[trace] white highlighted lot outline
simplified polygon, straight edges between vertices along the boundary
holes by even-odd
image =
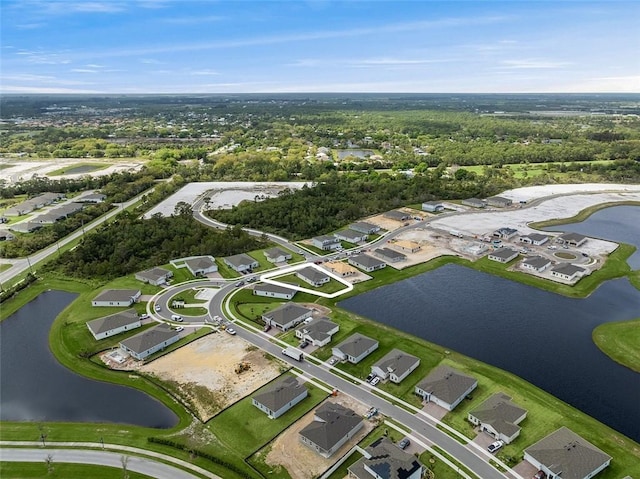
[[[262,282],[287,288],[327,298],[334,298],[353,290],[353,285],[342,278],[329,271],[323,269],[314,264],[308,263],[304,263],[266,273],[259,277]],[[289,283],[278,281],[270,278],[282,276],[308,267],[311,267],[343,284],[345,288],[333,293],[325,293],[317,290],[306,288]]]

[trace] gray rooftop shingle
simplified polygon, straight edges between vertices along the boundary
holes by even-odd
[[[391,372],[397,376],[401,376],[407,372],[413,366],[420,360],[416,357],[398,349],[392,349],[390,352],[373,365],[380,368],[381,370]]]
[[[335,349],[338,349],[348,356],[357,357],[370,348],[378,343],[378,341],[365,336],[359,333],[355,333],[338,345]]]
[[[333,447],[352,430],[363,421],[363,418],[352,410],[336,403],[328,402],[318,408],[314,413],[321,421],[315,420],[302,429],[299,434],[325,450],[329,450]]]
[[[503,393],[496,393],[481,404],[477,409],[473,410],[469,413],[484,423],[489,424],[498,432],[510,437],[521,428],[514,423],[526,413],[524,409],[511,402],[511,397]]]
[[[307,334],[315,340],[321,341],[327,338],[329,335],[328,333],[336,328],[337,324],[331,321],[327,318],[321,318],[315,319],[307,324],[298,327],[297,329]]]
[[[212,259],[206,256],[185,260],[185,263],[189,269],[193,272],[194,271],[207,269],[212,266],[216,265],[215,261],[212,261]]]
[[[109,289],[104,291],[103,291],[93,298],[93,301],[106,301],[111,302],[126,301],[130,300],[140,292],[139,290],[129,289]]]
[[[585,269],[581,267],[572,264],[566,263],[564,264],[558,265],[552,268],[552,272],[555,272],[571,276],[576,273],[585,271]]]
[[[375,253],[381,256],[387,257],[388,258],[392,260],[402,260],[406,259],[406,255],[403,254],[385,247],[381,248],[375,249]]]
[[[234,267],[247,266],[255,263],[258,261],[248,255],[243,253],[244,254],[239,254],[223,258],[225,261],[233,265]]]
[[[474,378],[466,375],[455,369],[445,365],[440,365],[433,370],[430,374],[416,386],[421,389],[450,404],[454,402],[472,386],[472,385],[478,381]]]
[[[282,326],[284,326],[310,312],[311,310],[295,303],[290,302],[282,305],[267,313],[263,314],[263,317],[267,318],[271,321]]]
[[[263,392],[257,394],[252,398],[270,410],[274,412],[279,410],[288,403],[302,394],[306,390],[305,386],[300,384],[297,379],[291,376],[287,376],[277,381],[273,385]]]
[[[179,331],[173,330],[168,324],[160,324],[151,328],[121,342],[121,344],[138,354],[142,353],[167,340],[179,335]]]
[[[523,263],[527,264],[535,268],[540,268],[551,263],[551,262],[552,261],[547,258],[540,256],[532,256],[534,257],[529,257],[523,260]]]
[[[308,279],[313,282],[320,282],[325,280],[330,277],[325,273],[324,273],[313,267],[309,266],[301,269],[297,271],[297,274],[303,277]]]
[[[368,255],[364,254],[359,254],[361,255],[351,256],[350,261],[365,268],[374,268],[386,263],[378,259]]]
[[[266,283],[263,283],[254,285],[254,291],[261,291],[280,294],[295,294],[296,290],[277,285]]]
[[[369,479],[372,477],[369,471],[365,470],[365,465],[376,473],[381,479],[406,479],[424,466],[412,455],[402,450],[386,438],[382,437],[367,447],[366,452],[370,457],[364,457],[349,467],[349,471],[359,479]]]
[[[108,331],[119,328],[126,325],[132,324],[140,320],[140,319],[135,309],[129,309],[124,311],[90,321],[87,324],[89,328],[93,333],[95,335]]]
[[[170,271],[166,269],[158,267],[155,267],[150,269],[136,273],[136,275],[148,280],[152,281],[156,281],[162,278],[166,278]]]
[[[509,248],[500,248],[488,254],[491,256],[496,257],[502,259],[508,259],[518,254],[517,251],[513,250]]]

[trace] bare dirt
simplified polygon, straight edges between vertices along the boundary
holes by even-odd
[[[191,405],[201,420],[206,421],[227,406],[246,396],[279,375],[280,369],[279,363],[270,359],[261,351],[240,338],[221,333],[212,333],[148,364],[141,367],[141,371],[155,376],[173,386],[187,403]],[[235,369],[242,363],[248,369],[238,374]]]
[[[380,419],[374,421],[364,420],[364,427],[349,441],[345,444],[329,458],[325,458],[300,442],[298,433],[313,420],[314,410],[303,417],[284,432],[273,442],[270,450],[265,458],[265,463],[274,467],[281,466],[285,468],[294,479],[310,479],[318,476],[332,465],[335,461],[341,457],[352,447],[365,437],[375,426]],[[327,401],[338,403],[353,410],[357,413],[364,415],[369,407],[347,395],[339,395],[335,397],[330,397]]]

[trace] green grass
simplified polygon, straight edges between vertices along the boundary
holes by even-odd
[[[62,168],[55,170],[51,172],[47,173],[47,176],[58,176],[66,174],[73,174],[73,172],[67,173],[71,170],[78,168],[90,167],[91,169],[84,172],[88,173],[107,168],[111,164],[103,163],[78,163],[76,164],[68,165]]]
[[[632,320],[602,324],[594,329],[592,336],[595,343],[605,354],[615,361],[637,372],[640,372],[640,318]]]
[[[121,479],[123,473],[122,468],[83,464],[58,463],[54,454],[52,463],[53,469],[49,475],[44,459],[46,450],[42,450],[43,460],[40,462],[26,463],[14,462],[0,462],[0,476],[4,479],[40,479],[44,477],[54,479],[83,479],[87,478],[98,479]],[[151,476],[145,475],[127,470],[129,479],[151,479]]]
[[[259,267],[252,270],[255,272],[258,272],[273,269],[274,265],[267,260],[264,254],[264,250],[276,246],[272,244],[265,248],[249,252],[247,254],[254,259],[259,262]]]
[[[318,287],[313,286],[299,278],[294,273],[274,277],[270,279],[281,281],[281,282],[295,285],[306,288],[312,290],[330,294],[347,288],[347,286],[340,282],[332,278],[330,279],[329,283],[323,284],[322,286]],[[298,301],[297,297],[295,301]]]
[[[169,302],[180,299],[184,300],[186,304],[197,303],[205,303],[208,301],[203,299],[198,299],[195,297],[201,288],[198,288],[195,283],[193,289],[184,290],[170,298]]]
[[[420,462],[432,471],[436,479],[460,479],[458,472],[429,451],[424,451],[419,457]],[[437,446],[433,446],[433,449],[457,465],[457,461],[450,456]],[[461,468],[461,470],[466,472],[471,477],[478,477],[465,468]]]
[[[16,216],[8,216],[7,219],[7,223],[5,223],[5,226],[14,224],[27,219],[34,215],[31,213],[27,213],[27,214]],[[23,234],[18,232],[14,232],[15,236],[16,235]],[[2,214],[0,211],[0,215]]]
[[[12,264],[6,263],[0,263],[0,272],[4,271],[11,268],[12,266]]]
[[[237,278],[242,276],[242,275],[225,264],[221,258],[216,258],[215,261],[218,266],[218,273],[224,278]]]
[[[324,256],[332,253],[333,251],[326,250],[322,250],[310,244],[303,243],[298,241],[297,245],[303,249],[309,250],[319,256]]]

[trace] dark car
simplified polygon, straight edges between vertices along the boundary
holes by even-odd
[[[366,382],[370,383],[373,379],[375,376],[375,374],[371,373],[366,377]]]
[[[307,347],[309,343],[306,341],[304,341],[299,344],[299,346],[302,350],[303,349]]]
[[[408,438],[404,438],[398,443],[398,447],[403,450],[407,448],[410,444],[410,440]]]

